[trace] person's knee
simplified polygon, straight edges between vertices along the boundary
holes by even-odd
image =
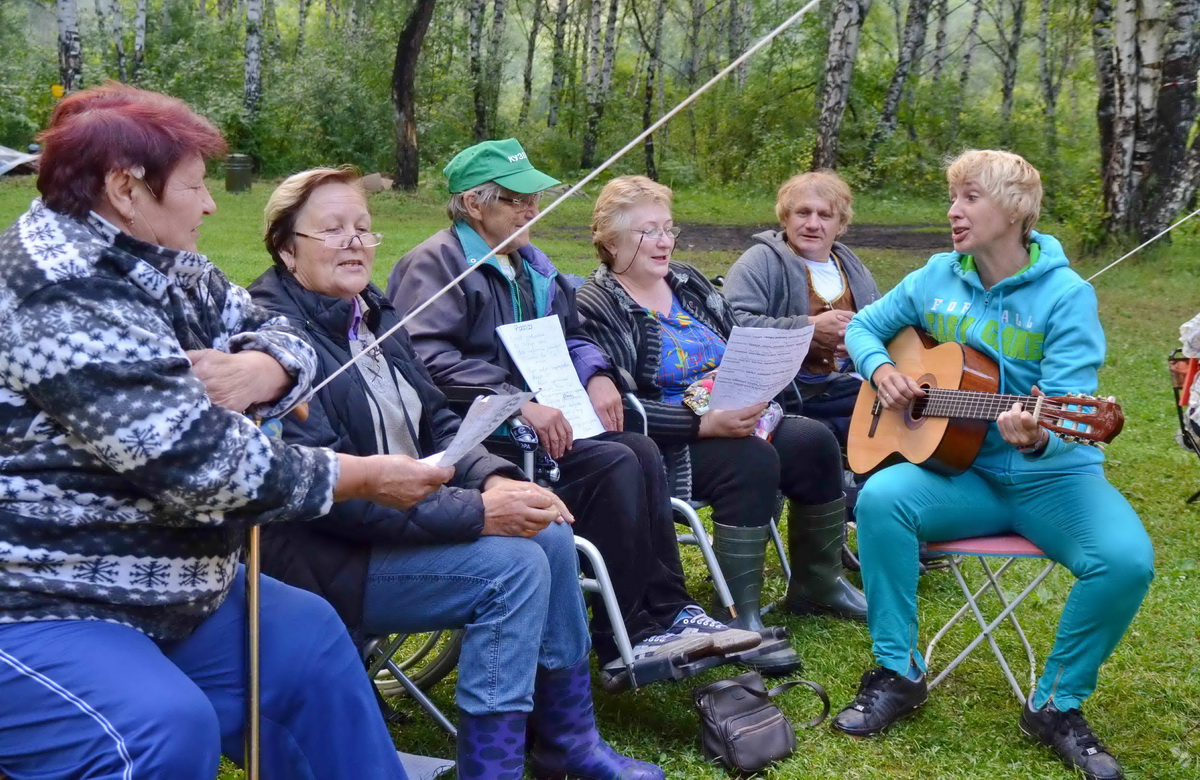
[[[860,489],[855,506],[855,513],[860,536],[864,533],[884,533],[890,530],[905,528],[912,530],[905,521],[905,514],[899,511],[902,501],[910,496],[910,490],[903,479],[895,478],[885,473],[880,473],[871,477]]]
[[[729,454],[731,464],[736,470],[736,482],[745,491],[764,492],[773,495],[779,489],[780,477],[780,457],[775,448],[768,442],[756,436],[749,436],[732,441],[734,446]]]
[[[194,778],[212,778],[217,768],[221,752],[221,735],[217,714],[209,700],[197,689],[162,691],[160,695],[139,702],[136,731],[131,734],[125,747],[134,766],[147,777]]]
[[[1148,538],[1143,538],[1135,541],[1129,539],[1125,544],[1109,546],[1100,560],[1098,568],[1107,582],[1118,592],[1145,593],[1154,577],[1154,553]]]

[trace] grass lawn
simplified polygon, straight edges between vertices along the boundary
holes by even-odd
[[[1100,389],[1122,401],[1127,419],[1124,432],[1109,449],[1108,474],[1141,515],[1157,547],[1157,579],[1127,637],[1102,671],[1100,687],[1085,708],[1094,727],[1122,759],[1130,778],[1200,778],[1200,647],[1197,636],[1200,595],[1200,508],[1182,503],[1200,481],[1200,461],[1174,443],[1175,416],[1163,358],[1178,344],[1178,326],[1200,310],[1200,234],[1189,224],[1172,244],[1145,252],[1095,281],[1110,350]],[[964,664],[932,697],[924,711],[881,739],[856,741],[820,728],[800,733],[797,753],[766,776],[785,778],[1015,778],[1071,777],[1048,752],[1021,739],[1016,726],[1018,707],[986,650]],[[597,697],[604,735],[619,749],[662,765],[670,777],[722,777],[725,773],[706,764],[697,747],[697,719],[690,700],[691,688],[726,674],[719,670],[679,685],[658,684],[639,692]],[[871,664],[869,637],[864,627],[831,619],[772,616],[771,621],[787,626],[806,665],[806,676],[826,686],[836,708],[851,699],[861,673]],[[267,266],[261,242],[261,213],[271,185],[257,182],[251,195],[228,197],[214,180],[212,187],[220,209],[203,227],[201,248],[237,282],[247,284]],[[433,193],[406,196],[387,193],[371,199],[376,228],[386,234],[374,276],[382,283],[395,258],[446,223],[439,197]],[[680,224],[770,224],[774,198],[760,194],[678,192],[675,212]],[[541,245],[564,270],[584,274],[594,265],[591,247],[583,242],[554,237],[556,231],[589,224],[591,201],[580,197],[546,219]],[[1059,568],[1019,612],[1040,659],[1047,654],[1071,577]],[[857,223],[918,224],[938,221],[945,212],[938,191],[926,199],[862,197],[856,204]],[[942,572],[923,577],[920,590],[923,642],[957,607],[961,599],[950,574]],[[412,723],[396,731],[397,744],[409,751],[451,756],[454,746],[408,702],[399,707],[413,713]],[[924,256],[895,251],[863,251],[862,255],[885,290],[924,261]],[[8,225],[35,195],[30,180],[0,180],[0,224]],[[729,266],[737,252],[679,252],[680,257],[712,273]],[[796,723],[812,716],[814,699],[801,691],[784,695],[782,705]],[[711,590],[697,555],[685,548],[685,561],[695,594],[706,599]],[[454,690],[449,680],[433,689],[434,700],[452,712]],[[1080,258],[1076,267],[1087,277],[1114,257]],[[768,596],[781,596],[784,584],[776,564],[768,573]],[[1013,660],[1020,658],[1008,636],[1001,637]],[[235,769],[221,777],[241,777]],[[1035,563],[1018,566],[1027,573]]]

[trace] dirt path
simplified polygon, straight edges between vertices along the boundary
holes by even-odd
[[[869,248],[931,252],[948,249],[949,241],[941,225],[862,225],[854,224],[842,241],[852,248]],[[749,247],[755,233],[774,228],[774,225],[716,225],[687,223],[679,240],[680,248],[697,251],[740,251]],[[543,231],[552,237],[575,240],[588,240],[587,230],[570,227],[547,227]]]

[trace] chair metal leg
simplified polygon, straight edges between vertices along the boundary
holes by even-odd
[[[1041,583],[1055,566],[1053,560],[1048,563],[1017,597],[1012,600],[990,623],[984,618],[962,574],[957,561],[951,560],[951,568],[964,594],[968,599],[968,606],[974,613],[982,630],[930,684],[931,688],[938,684],[986,639],[992,647],[1019,701],[1024,703],[1025,696],[994,641],[992,633]]]
[[[261,565],[260,526],[250,525],[247,536],[245,575],[246,579],[247,639],[248,664],[247,669],[247,702],[246,725],[244,732],[244,772],[247,780],[258,780],[261,772],[260,749],[261,740],[260,649],[260,577]]]
[[[457,737],[457,729],[444,714],[392,659],[408,635],[398,635],[395,639],[385,645],[381,639],[372,639],[363,649],[364,660],[374,658],[368,666],[368,675],[371,680],[385,667],[403,687],[408,694],[425,710],[436,723],[452,737]]]
[[[952,617],[948,620],[929,642],[924,654],[927,665],[931,665],[937,644],[966,615],[970,608],[970,601],[965,601]],[[1017,558],[1008,558],[996,572],[997,578],[1001,575],[1015,562]],[[971,598],[978,600],[990,587],[988,583],[984,583],[974,593]]]
[[[616,599],[610,576],[602,556],[597,548],[589,540],[576,536],[575,540],[576,550],[587,558],[595,573],[595,578],[586,578],[581,575],[580,582],[581,586],[586,592],[598,594],[608,615],[618,653],[625,666],[629,668],[631,687],[637,687],[636,682],[632,677],[632,666],[633,662],[632,647],[625,627],[622,613]]]
[[[1029,669],[1029,688],[1031,695],[1036,685],[1036,657],[1029,641],[1017,617],[1016,612],[1012,611],[1009,615],[1009,620],[1018,636],[1026,652]],[[998,575],[994,574],[986,558],[980,557],[980,562],[1002,607],[1006,608],[1010,605],[999,586]],[[1024,702],[1023,698],[1019,697]]]
[[[718,600],[722,606],[729,610],[731,616],[737,617],[736,609],[722,570],[717,560],[707,533],[697,513],[688,503],[676,498],[671,498],[671,504],[674,511],[679,513],[687,520],[692,532],[686,541],[693,542],[698,546],[712,577]]]

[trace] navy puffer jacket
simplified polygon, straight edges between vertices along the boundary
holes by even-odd
[[[479,486],[492,473],[522,479],[519,469],[479,447],[458,463],[453,481],[406,511],[393,509],[364,500],[339,501],[325,518],[307,523],[282,523],[263,530],[263,571],[279,580],[318,593],[330,601],[353,632],[361,626],[363,595],[372,545],[393,546],[471,542],[481,535],[484,512]],[[319,362],[314,386],[351,358],[348,329],[353,310],[351,302],[314,293],[301,286],[288,271],[273,266],[248,288],[257,304],[286,318],[312,342]],[[328,447],[337,452],[361,456],[378,454],[369,406],[375,402],[359,372],[353,368],[339,376],[310,402],[309,417],[302,423],[291,414],[284,422],[284,436],[289,442]],[[417,443],[422,457],[442,450],[451,442],[460,422],[414,352],[403,329],[387,339],[381,347],[391,364],[420,395],[422,406]],[[361,295],[368,302],[367,325],[378,336],[398,321],[397,313],[378,288],[371,284]]]

